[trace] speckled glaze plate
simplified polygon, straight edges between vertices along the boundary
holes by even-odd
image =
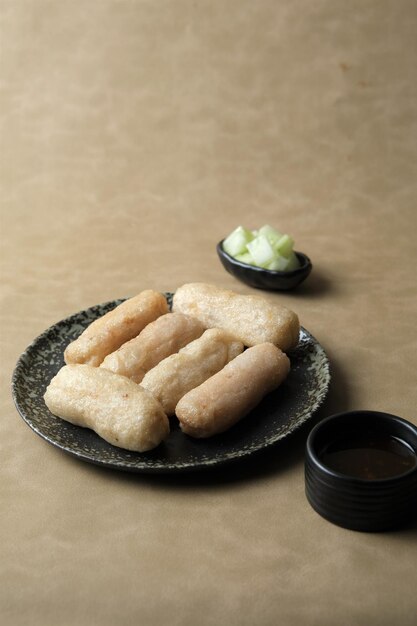
[[[46,388],[52,378],[64,364],[63,353],[68,343],[72,341],[93,321],[121,303],[121,299],[90,307],[55,324],[38,336],[19,358],[12,378],[12,393],[18,411],[27,424],[41,437],[55,446],[81,460],[110,468],[134,472],[170,473],[210,468],[247,457],[268,447],[287,437],[312,416],[326,396],[330,380],[328,359],[322,347],[309,332],[302,328],[298,347],[289,354],[292,366],[290,373],[279,389],[269,395],[245,418],[227,432],[205,440],[194,439],[182,433],[175,418],[171,419],[171,431],[168,439],[155,449],[146,453],[135,453],[112,446],[88,429],[75,426],[56,417],[46,408],[43,398]],[[172,293],[166,293],[169,303],[172,299]]]

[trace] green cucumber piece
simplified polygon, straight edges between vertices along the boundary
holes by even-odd
[[[251,254],[249,253],[251,252],[244,252],[246,253],[239,254],[234,257],[237,260],[243,263],[250,265],[254,265],[254,262]]]
[[[282,234],[272,227],[270,225],[266,224],[259,229],[258,234],[265,235],[272,246],[274,248],[275,248],[278,242],[282,237]]]
[[[270,243],[265,235],[259,235],[247,244],[247,248],[251,255],[255,264],[260,267],[264,268],[275,258],[276,254]]]
[[[239,226],[227,236],[223,242],[223,248],[227,254],[234,257],[238,254],[241,254],[247,251],[246,247],[248,242],[254,239],[253,238],[252,232],[242,226]]]
[[[298,258],[294,252],[293,252],[289,255],[288,260],[288,267],[287,265],[286,271],[291,271],[299,268],[300,267],[300,263]]]
[[[282,256],[289,258],[289,257],[293,251],[294,240],[288,235],[284,233],[276,243],[274,247],[277,252]]]
[[[275,259],[268,264],[267,269],[275,271],[288,271],[289,260],[286,258],[281,256],[277,256]]]

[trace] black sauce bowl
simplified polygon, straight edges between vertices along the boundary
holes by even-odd
[[[288,271],[275,271],[260,268],[240,262],[224,251],[222,239],[217,245],[216,250],[221,262],[226,270],[236,278],[241,281],[254,288],[270,290],[289,290],[293,289],[306,279],[312,269],[312,264],[309,258],[305,254],[294,251],[300,263],[300,267],[294,270]]]
[[[329,521],[342,527],[358,531],[376,532],[392,529],[408,523],[417,513],[417,426],[397,416],[374,411],[353,411],[332,416],[323,420],[314,427],[308,437],[306,447],[305,474],[305,489],[307,499],[315,511]],[[362,478],[338,471],[326,464],[324,451],[337,441],[346,441],[353,436],[368,436],[367,433],[377,433],[378,437],[392,438],[405,445],[413,466],[402,473],[383,478]]]

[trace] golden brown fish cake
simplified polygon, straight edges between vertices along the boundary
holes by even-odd
[[[173,296],[173,311],[195,316],[208,328],[218,327],[227,331],[246,346],[252,346],[269,341],[286,352],[298,344],[300,325],[297,315],[289,309],[277,303],[272,302],[258,295],[243,295],[208,284],[202,283],[188,283],[179,288]]]
[[[89,325],[77,339],[68,345],[64,353],[64,357],[67,364],[76,363],[83,363],[98,367],[107,355],[118,349],[121,345],[139,334],[146,325],[169,311],[167,300],[163,294],[152,290],[144,290],[138,295],[127,300]]]
[[[224,432],[249,413],[262,399],[266,395],[281,384],[286,377],[290,369],[290,362],[287,356],[278,348],[270,343],[263,343],[247,349],[230,362],[220,371],[182,397],[175,410],[183,432],[194,437],[201,438],[209,437],[218,433]]]
[[[100,367],[107,369],[115,373],[126,376],[137,383],[141,382],[145,374],[163,360],[202,335],[205,329],[202,323],[196,318],[179,313],[167,313],[147,325],[138,336],[125,343],[116,351],[106,356]]]
[[[96,367],[83,364],[71,364],[63,367],[51,381],[44,396],[45,403],[53,414],[73,424],[91,429],[112,445],[133,451],[143,452],[155,448],[169,433],[169,421],[159,402],[147,391],[127,378]]]
[[[194,340],[176,353],[169,356],[163,360],[146,374],[140,384],[149,391],[159,400],[167,415],[173,415],[178,402],[187,392],[196,387],[220,370],[231,360],[243,351],[244,345],[233,338],[225,331],[218,329],[210,329],[205,331],[199,339]]]

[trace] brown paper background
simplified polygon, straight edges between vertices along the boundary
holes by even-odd
[[[417,6],[413,0],[281,0],[0,0],[1,101],[1,410],[0,433],[1,497],[0,614],[2,623],[13,626],[98,625],[190,626],[415,625],[417,612],[417,526],[382,534],[358,534],[329,524],[312,511],[304,496],[303,451],[311,424],[332,413],[357,408],[389,411],[417,423],[416,392]],[[315,270],[296,293],[265,295],[296,310],[303,324],[324,345],[333,366],[330,395],[314,420],[279,448],[246,465],[206,475],[170,478],[135,476],[99,469],[66,456],[36,436],[19,417],[10,398],[10,379],[17,357],[40,332],[65,316],[96,303],[133,294],[147,287],[170,291],[187,281],[207,281],[245,293],[253,291],[224,272],[215,254],[215,243],[240,223],[253,228],[267,222],[294,236],[297,248],[311,256]]]

